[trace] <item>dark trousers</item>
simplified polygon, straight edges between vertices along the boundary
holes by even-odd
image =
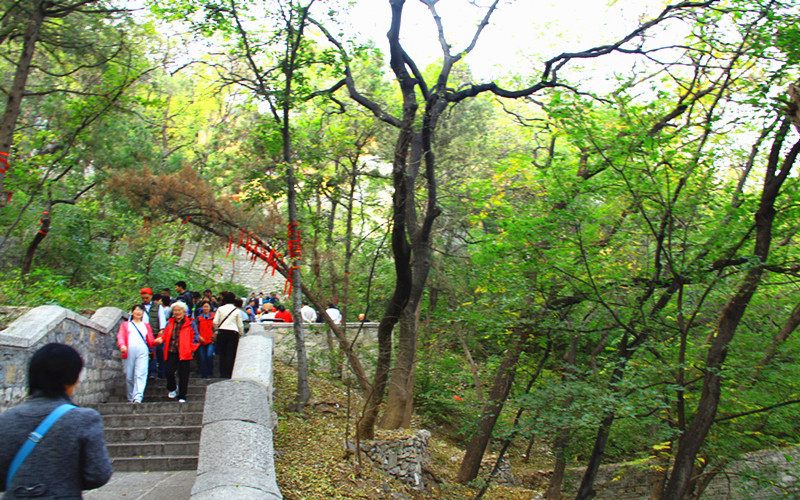
[[[200,345],[197,351],[199,355],[199,360],[198,362],[200,374],[202,378],[210,378],[213,374],[213,356],[215,348],[215,344],[211,343],[209,344]]]
[[[158,378],[165,378],[165,362],[163,354],[163,350],[164,348],[163,344],[159,344],[155,346],[155,351],[156,369]]]
[[[170,352],[165,363],[165,368],[167,383],[167,390],[172,391],[176,390],[176,384],[175,373],[178,372],[178,382],[177,386],[179,399],[186,399],[190,372],[190,360],[179,360],[178,353]]]
[[[219,330],[216,339],[216,350],[220,358],[220,376],[223,378],[231,378],[237,351],[239,339],[239,333],[235,331],[225,330]]]

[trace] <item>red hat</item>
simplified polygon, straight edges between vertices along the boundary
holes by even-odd
[[[147,287],[140,289],[140,294],[153,294],[153,292],[151,288]]]

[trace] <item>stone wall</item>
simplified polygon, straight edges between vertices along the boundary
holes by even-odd
[[[120,309],[109,307],[99,309],[90,319],[58,306],[49,305],[32,308],[0,332],[0,347],[2,354],[0,365],[0,412],[20,403],[27,394],[27,365],[32,354],[42,346],[51,342],[58,342],[70,345],[80,353],[84,361],[84,367],[73,400],[78,405],[89,405],[105,401],[115,388],[124,384],[120,354],[116,346],[116,334],[125,312]]]
[[[339,343],[325,324],[314,323],[306,325],[305,335],[306,347],[309,368],[316,371],[331,371],[331,356],[327,338],[329,334],[333,338],[333,343],[336,348],[334,356],[342,361],[338,367],[346,370],[345,360],[339,349]],[[264,328],[274,335],[275,343],[275,359],[287,364],[295,363],[295,347],[293,325],[284,323],[264,323]],[[369,373],[374,369],[374,365],[377,355],[377,331],[379,323],[365,322],[353,347],[360,359],[365,370]],[[361,324],[357,322],[351,322],[343,325],[350,342],[355,338]]]
[[[183,265],[190,266],[195,270],[200,271],[219,282],[232,282],[244,286],[254,293],[262,292],[266,295],[276,291],[280,297],[284,289],[285,279],[278,273],[272,274],[272,270],[265,273],[266,264],[260,261],[251,262],[246,251],[240,248],[231,249],[230,256],[226,256],[227,248],[222,246],[187,243],[183,250],[179,263]],[[190,282],[190,289],[194,290]]]
[[[277,420],[272,413],[272,364],[273,338],[259,323],[251,326],[250,333],[240,339],[232,379],[212,384],[208,387],[205,399],[197,475],[190,497],[194,500],[213,500],[239,498],[278,499],[282,498],[276,482],[273,451],[273,429]]]
[[[395,478],[418,489],[424,488],[423,469],[430,459],[427,449],[428,443],[431,436],[430,432],[426,430],[420,430],[411,436],[404,431],[395,431],[396,435],[388,436],[384,439],[366,442],[361,444],[362,450],[375,466]]]
[[[717,473],[701,495],[701,500],[769,500],[779,498],[800,498],[800,448],[794,448],[783,450],[772,450],[744,455]],[[647,463],[638,466],[613,464],[601,467],[594,484],[597,494],[594,498],[601,500],[648,500],[654,497],[653,492],[658,484],[664,481],[664,476],[658,467],[650,467]],[[566,472],[563,494],[574,495],[581,480],[584,469],[571,469]]]

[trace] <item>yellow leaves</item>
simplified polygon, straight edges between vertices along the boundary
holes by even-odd
[[[669,442],[662,442],[660,443],[655,445],[651,448],[655,451],[668,451],[671,447],[671,443]]]

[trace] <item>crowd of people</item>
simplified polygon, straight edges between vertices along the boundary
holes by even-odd
[[[149,377],[166,379],[167,397],[186,403],[188,383],[194,359],[196,373],[204,379],[214,375],[214,356],[218,358],[220,378],[231,378],[240,337],[246,333],[251,323],[262,322],[294,322],[292,314],[275,294],[253,293],[245,300],[228,291],[223,291],[216,297],[209,288],[202,293],[189,291],[185,281],[179,281],[174,284],[175,299],[170,288],[164,288],[156,294],[151,287],[145,287],[140,290],[141,301],[131,306],[129,319],[121,324],[117,339],[122,358],[127,387],[127,399],[134,404],[141,403]],[[309,323],[322,322],[322,314],[304,302],[300,312],[303,321]],[[342,323],[342,314],[331,302],[325,311],[334,323]],[[358,319],[364,321],[363,314]]]

